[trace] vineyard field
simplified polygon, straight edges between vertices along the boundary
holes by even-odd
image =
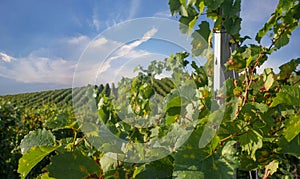
[[[103,95],[107,96],[112,95],[117,97],[117,89],[113,83],[111,86],[108,84],[102,85],[90,85],[83,87],[70,88],[27,93],[11,95],[0,96],[0,101],[1,105],[0,112],[1,118],[0,122],[1,138],[0,146],[5,149],[0,151],[1,164],[0,176],[6,178],[19,178],[18,167],[18,163],[21,156],[22,140],[30,131],[34,131],[46,129],[52,129],[52,133],[57,140],[63,139],[74,136],[74,129],[68,127],[55,129],[53,130],[52,126],[58,123],[65,124],[76,123],[76,119],[74,113],[73,100],[79,104],[84,105],[88,100],[87,92],[92,91],[95,98],[95,103],[98,102],[97,97]],[[166,78],[159,80],[156,78],[154,88],[156,92],[162,95],[167,95],[174,86],[172,82]],[[47,159],[43,159],[38,166],[33,168],[27,175],[33,177],[38,175],[47,163]],[[83,133],[80,130],[76,131],[78,138],[83,137]]]

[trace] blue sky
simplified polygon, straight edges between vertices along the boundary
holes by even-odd
[[[73,75],[81,55],[90,43],[98,34],[119,23],[136,18],[147,17],[155,17],[175,19],[177,17],[170,17],[168,6],[168,0],[130,0],[126,1],[122,0],[96,0],[84,1],[80,0],[48,1],[29,0],[25,1],[9,0],[0,0],[0,95],[44,90],[71,87],[73,79]],[[242,8],[241,17],[243,18],[242,27],[242,34],[249,34],[254,37],[255,33],[259,30],[275,8],[277,1],[273,0],[242,0]],[[300,55],[298,44],[300,40],[300,32],[298,28],[292,35],[292,40],[289,45],[272,55],[270,60],[263,66],[277,69],[279,65],[285,63],[287,60],[299,57]],[[168,54],[162,54],[161,51],[165,47],[157,47],[151,44],[151,40],[147,39],[141,43],[149,42],[148,46],[131,52],[129,56],[136,58],[142,57],[144,58],[149,57],[149,51],[154,54],[157,50],[157,57],[163,57]],[[97,38],[100,51],[108,49],[119,44],[120,37],[115,39],[111,38]],[[136,33],[135,30],[130,30],[124,36],[129,36]],[[155,28],[151,28],[144,32],[151,32],[155,33]],[[139,48],[133,44],[128,44],[127,48],[133,46]],[[141,39],[145,34],[140,34]],[[123,67],[121,71],[126,71]]]

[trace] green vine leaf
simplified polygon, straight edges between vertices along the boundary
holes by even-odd
[[[43,125],[47,128],[51,129],[56,130],[67,128],[71,128],[70,127],[75,125],[77,123],[73,121],[72,121],[70,116],[66,113],[61,113],[56,115],[55,116],[55,117],[48,119]]]
[[[66,152],[62,154],[57,155],[51,158],[51,164],[47,166],[47,170],[49,171],[49,175],[50,177],[59,178],[83,178],[94,175],[100,176],[100,168],[90,157],[86,156],[85,156],[80,152],[77,151],[73,152]]]
[[[175,171],[173,174],[174,178],[183,179],[193,179],[197,178],[200,179],[205,178],[205,176],[203,172],[201,171]]]
[[[171,156],[167,156],[167,157],[148,163],[144,164],[141,166],[137,167],[134,173],[133,177],[137,179],[154,178],[167,178],[172,176],[173,168],[173,159]]]
[[[220,5],[225,1],[223,0],[204,0],[205,5],[210,9],[213,9],[214,10],[218,8],[219,6],[220,8]]]
[[[103,171],[105,173],[111,170],[116,170],[116,169],[118,166],[118,161],[109,157],[108,157],[104,155],[104,157],[103,155],[100,159],[100,164]]]
[[[20,158],[18,168],[18,173],[20,173],[22,179],[26,177],[33,167],[37,165],[41,160],[59,147],[60,146],[34,146],[29,150]]]
[[[209,40],[208,42],[211,32],[211,28],[210,30],[209,23],[206,21],[202,21],[200,25],[199,23],[199,30],[194,31],[197,32],[204,38],[207,43],[209,43]]]
[[[187,4],[182,4],[182,0],[169,0],[169,4],[170,10],[173,16],[174,15],[178,13],[179,13],[183,16],[188,16],[188,14],[185,7],[186,5]]]
[[[264,87],[266,91],[270,91],[269,90],[272,86],[275,80],[274,79],[274,74],[272,70],[273,69],[267,68],[264,70],[263,77],[263,79],[265,83],[264,82]]]
[[[224,15],[230,18],[231,17],[235,16],[240,12],[241,0],[226,0],[226,2],[225,0],[221,6],[222,10],[222,11]]]
[[[270,175],[274,175],[272,174],[275,173],[277,170],[279,166],[279,162],[277,160],[273,160],[273,161],[269,163],[266,167],[267,170],[270,171]]]
[[[290,35],[292,34],[286,33],[282,33],[284,34],[280,35],[275,44],[274,44],[277,49],[278,49],[288,44],[289,43]]]
[[[192,34],[192,37],[193,39],[191,43],[192,47],[192,53],[194,56],[198,56],[202,54],[205,49],[207,49],[209,43],[210,45],[211,41],[210,43],[211,37],[211,30],[207,21],[202,21],[200,25],[199,23],[199,29],[194,31]]]
[[[267,33],[276,23],[277,14],[276,16],[275,12],[270,18],[264,25],[262,29],[259,30],[255,38],[255,39],[259,44],[261,40]]]
[[[274,107],[280,104],[283,104],[295,106],[299,106],[300,104],[300,86],[284,86],[279,93],[278,92],[276,96],[273,100],[270,106],[270,107]]]
[[[263,140],[262,142],[263,137],[256,131],[254,129],[250,129],[248,132],[240,136],[239,141],[240,141],[240,145],[242,148],[242,150],[247,152],[251,157],[254,161],[256,160],[255,153],[258,149],[262,148],[263,144]]]
[[[291,117],[286,121],[286,126],[283,132],[284,133],[284,137],[286,138],[288,142],[291,142],[300,132],[300,115],[296,115]]]
[[[296,58],[298,59],[294,59],[290,61],[289,62],[284,64],[279,67],[280,71],[279,76],[276,78],[279,80],[284,80],[288,79],[291,75],[297,68],[297,67],[300,63],[300,58]]]
[[[227,18],[224,22],[223,24],[225,28],[227,33],[230,34],[238,34],[241,29],[241,23],[242,19],[237,16],[234,18]]]
[[[296,12],[296,9],[299,9],[299,2],[297,1],[290,1],[280,0],[275,10],[275,11],[270,18],[267,23],[265,23],[262,29],[260,29],[255,38],[258,43],[260,43],[262,38],[269,32],[271,32],[272,39],[272,43],[270,47],[276,46],[273,50],[281,49],[280,48],[288,44],[289,42],[291,33],[299,26],[299,12]]]
[[[38,179],[54,179],[56,178],[50,177],[49,178],[49,173],[44,173],[38,177],[40,178]]]
[[[56,143],[55,137],[52,133],[51,131],[44,129],[37,129],[39,130],[29,132],[22,140],[20,144],[20,146],[22,154],[26,153],[28,150],[34,146],[54,146]]]
[[[280,153],[285,154],[293,155],[294,156],[299,158],[300,156],[300,152],[299,148],[300,144],[300,135],[299,135],[295,137],[292,141],[288,142],[285,137],[280,138],[279,143],[278,141],[279,148],[277,149]]]
[[[194,131],[186,143],[178,149],[174,156],[174,169],[173,176],[179,178],[195,178],[195,176],[199,176],[201,178],[232,178],[234,171],[237,166],[237,158],[234,156],[236,152],[233,145],[236,142],[229,142],[223,150],[221,154],[215,153],[216,152],[211,153],[211,147],[216,148],[213,143],[219,140],[212,140],[212,144],[208,144],[205,148],[199,149],[197,141],[199,141],[203,131],[201,127]]]

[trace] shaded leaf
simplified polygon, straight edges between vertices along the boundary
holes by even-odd
[[[220,8],[220,5],[225,1],[223,0],[204,0],[205,5],[209,8],[214,10],[218,8],[219,6]]]
[[[290,35],[289,33],[283,33],[282,36],[281,34],[275,44],[275,47],[278,49],[288,44],[289,43]]]
[[[192,134],[185,144],[177,150],[177,151],[174,155],[174,169],[173,176],[177,176],[179,178],[192,178],[196,176],[203,178],[232,178],[233,173],[236,166],[237,158],[232,156],[232,150],[235,155],[234,149],[229,149],[230,147],[234,148],[233,143],[229,143],[227,148],[223,151],[222,156],[216,153],[210,154],[211,146],[209,143],[205,148],[199,149],[197,142],[201,136],[203,129],[197,128]]]
[[[94,161],[89,157],[84,155],[77,151],[73,152],[68,152],[57,155],[51,158],[51,164],[47,166],[47,170],[49,171],[49,175],[50,177],[61,178],[84,178],[90,176],[94,174],[100,175],[100,169],[96,162]]]
[[[207,21],[202,21],[200,25],[199,23],[199,29],[194,31],[192,34],[192,37],[193,39],[191,43],[192,47],[192,52],[194,56],[198,56],[202,54],[204,50],[206,50],[208,47],[209,42],[211,34],[211,30]]]
[[[171,156],[167,156],[167,157],[145,164],[141,166],[140,167],[141,170],[136,172],[136,177],[137,179],[156,178],[168,178],[172,176],[173,168],[173,159]]]
[[[285,138],[285,137],[280,138],[278,145],[279,145],[279,149],[278,149],[280,153],[292,155],[298,157],[300,157],[300,149],[299,151],[300,143],[300,135],[296,136],[292,141],[288,142]]]
[[[289,78],[293,71],[294,72],[297,68],[297,67],[300,63],[300,58],[296,59],[294,59],[290,61],[289,62],[284,64],[279,67],[280,71],[279,75],[277,79],[280,80],[284,80]]]
[[[227,0],[223,2],[221,6],[223,14],[224,15],[230,18],[231,17],[238,15],[238,13],[239,13],[241,9],[240,10],[241,4],[241,0]]]
[[[230,34],[234,35],[239,33],[239,32],[241,28],[241,23],[242,19],[237,16],[234,18],[229,18],[225,19],[224,23],[224,27],[225,27],[227,33]]]

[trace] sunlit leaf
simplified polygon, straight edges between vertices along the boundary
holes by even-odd
[[[279,162],[277,160],[273,160],[273,161],[269,163],[266,167],[266,171],[267,169],[270,173],[270,175],[273,175],[273,172],[274,174],[277,170],[279,166]]]
[[[288,119],[287,119],[285,128],[283,132],[284,132],[284,136],[287,140],[289,142],[295,138],[300,132],[300,115],[296,115],[294,116],[293,116]]]
[[[34,166],[35,166],[45,157],[58,148],[58,146],[34,146],[29,150],[20,158],[18,168],[18,173],[20,173],[21,177],[21,178],[25,178]]]
[[[299,106],[300,104],[300,87],[298,86],[284,86],[280,92],[276,94],[276,96],[273,100],[270,106],[271,107],[278,106],[276,105],[283,104],[297,106]]]
[[[37,129],[39,130],[28,132],[30,133],[26,135],[21,142],[20,146],[22,154],[26,153],[31,147],[36,146],[54,146],[56,142],[55,140],[55,136],[49,131],[45,129]]]
[[[272,70],[273,69],[267,68],[264,70],[263,77],[265,79],[263,79],[265,83],[264,82],[264,87],[267,92],[272,86],[275,80],[274,79],[274,74]]]
[[[261,149],[263,145],[262,136],[256,131],[252,129],[245,134],[241,135],[239,139],[240,143],[240,147],[241,146],[243,151],[245,151],[250,155],[253,160],[256,160],[255,154],[256,150]]]

